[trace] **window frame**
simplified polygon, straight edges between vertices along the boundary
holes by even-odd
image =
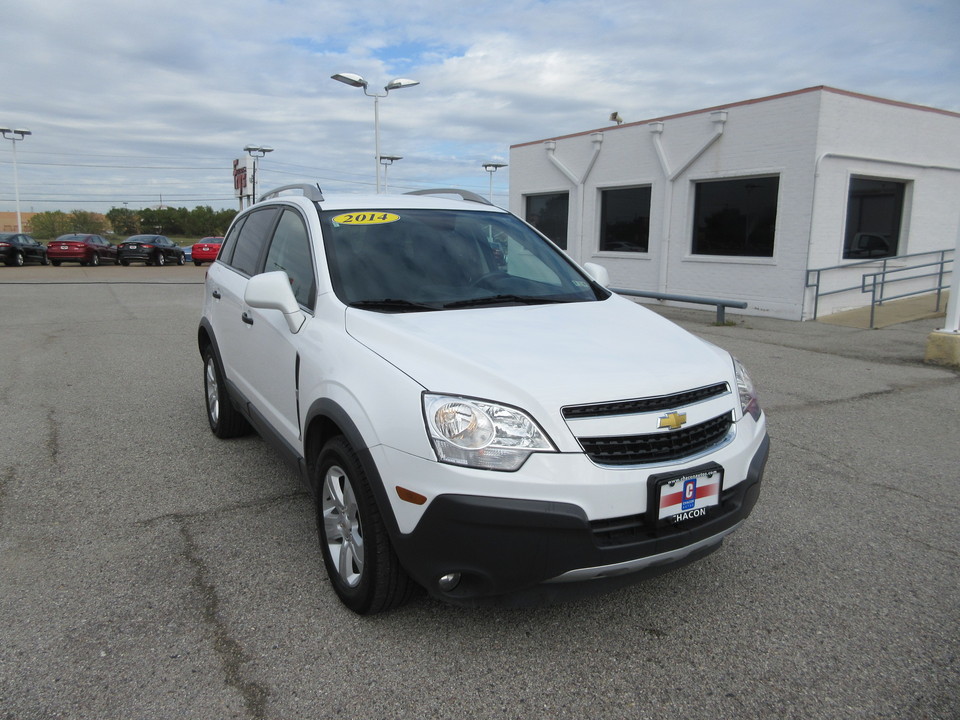
[[[844,223],[841,250],[841,262],[858,262],[896,257],[900,254],[904,233],[904,225],[907,215],[907,206],[912,181],[904,178],[885,177],[851,172],[848,178],[846,200],[844,212]],[[855,229],[851,224],[851,215],[854,209],[851,202],[854,194],[854,182],[889,184],[896,186],[899,203],[896,220],[896,228],[889,228],[892,232],[885,234],[874,229],[864,230],[863,221],[862,202],[858,216],[859,221]],[[885,253],[868,254],[854,254],[853,240],[862,235],[877,237],[887,241],[889,251]]]
[[[598,202],[598,213],[597,252],[606,255],[616,255],[633,257],[650,255],[650,228],[652,216],[653,183],[638,183],[628,185],[602,187],[598,188],[599,195]],[[643,249],[614,249],[604,248],[604,244],[607,212],[606,198],[608,193],[628,191],[633,190],[646,191],[646,214],[645,241]],[[636,219],[641,219],[645,217],[641,215]]]
[[[569,248],[570,228],[570,196],[571,194],[569,190],[555,191],[531,193],[523,195],[524,211],[523,219],[558,247],[566,252]],[[531,199],[538,199],[565,196],[566,204],[566,213],[563,219],[563,227],[564,231],[562,239],[556,239],[552,237],[535,222],[531,220],[530,203]]]
[[[692,192],[691,231],[688,258],[693,259],[717,259],[729,262],[734,261],[739,262],[762,263],[775,261],[778,246],[777,239],[782,197],[782,171],[760,173],[692,180]],[[698,242],[698,236],[702,228],[701,216],[702,212],[702,203],[709,199],[717,202],[714,198],[701,198],[700,188],[712,185],[740,183],[745,185],[755,180],[776,180],[776,188],[774,194],[775,202],[772,221],[768,223],[763,222],[764,208],[757,214],[755,223],[751,224],[751,215],[742,213],[739,207],[729,209],[735,209],[739,217],[730,219],[739,222],[740,218],[745,218],[744,229],[748,236],[760,230],[765,224],[769,224],[771,232],[769,254],[758,254],[754,251],[747,252],[707,252],[697,247],[704,242]],[[717,216],[717,210],[704,218]],[[708,245],[709,249],[716,250],[716,242],[712,247]]]

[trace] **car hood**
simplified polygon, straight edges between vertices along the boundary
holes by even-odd
[[[430,391],[476,397],[520,406],[532,411],[540,408],[549,411],[568,405],[661,395],[723,381],[733,382],[733,367],[728,353],[700,339],[654,313],[624,298],[613,296],[604,301],[393,314],[347,309],[346,329],[349,334]]]

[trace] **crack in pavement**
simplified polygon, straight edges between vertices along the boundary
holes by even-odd
[[[269,507],[310,496],[308,492],[296,492],[222,506],[190,513],[171,513],[146,519],[136,523],[142,526],[152,526],[162,521],[173,521],[176,525],[184,546],[181,556],[193,570],[190,586],[201,599],[201,619],[212,635],[213,648],[223,670],[225,683],[239,693],[242,698],[248,716],[256,720],[265,719],[267,701],[271,693],[268,686],[245,677],[243,667],[253,658],[245,652],[241,643],[233,637],[226,621],[220,614],[221,602],[216,586],[210,579],[210,572],[188,525],[189,521],[209,518],[222,514],[253,508]]]
[[[185,522],[181,519],[178,523],[178,528],[185,546],[183,557],[194,570],[191,586],[199,595],[202,601],[201,616],[205,625],[212,631],[214,651],[219,658],[224,672],[226,684],[238,691],[243,699],[246,710],[250,717],[259,720],[265,717],[267,699],[271,693],[267,687],[257,682],[245,679],[242,666],[251,659],[244,651],[242,646],[231,634],[226,622],[220,616],[220,599],[214,584],[208,580],[208,570],[197,546]]]
[[[0,476],[0,531],[3,527],[3,520],[5,505],[4,506],[8,487],[12,485],[16,477],[16,471],[14,467],[10,466],[6,466]]]
[[[770,417],[787,412],[795,412],[847,404],[855,402],[865,401],[906,392],[922,391],[942,387],[955,387],[958,380],[954,377],[947,378],[939,378],[907,384],[895,385],[879,390],[870,391],[855,395],[843,397],[825,398],[792,404],[775,404],[768,410],[764,408],[766,414]],[[761,395],[761,407],[763,399]]]

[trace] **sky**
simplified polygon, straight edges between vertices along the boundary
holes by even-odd
[[[17,144],[0,139],[0,211],[14,211],[17,185],[21,212],[130,209],[154,206],[236,208],[231,165],[248,144],[274,148],[260,162],[258,190],[299,182],[318,182],[326,193],[362,193],[375,191],[374,99],[330,77],[345,72],[360,74],[377,94],[396,77],[418,80],[418,86],[394,90],[379,101],[381,154],[403,157],[386,170],[389,192],[454,186],[487,195],[492,180],[495,203],[507,205],[509,166],[490,176],[482,164],[509,161],[510,145],[611,126],[610,113],[634,122],[821,85],[960,113],[960,0],[474,0],[394,0],[390,2],[307,0],[125,0],[35,0],[5,5],[0,38],[0,127],[31,129],[32,134]]]

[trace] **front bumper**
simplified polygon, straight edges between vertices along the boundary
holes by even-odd
[[[515,605],[542,602],[622,586],[696,560],[718,549],[724,537],[735,529],[750,513],[757,500],[769,450],[769,439],[765,435],[754,455],[745,478],[721,492],[720,502],[703,517],[665,526],[646,514],[591,522],[582,508],[572,503],[445,494],[433,499],[414,531],[394,538],[395,548],[408,573],[430,593],[450,603],[470,605],[490,603]],[[441,591],[438,582],[442,576],[459,573],[459,583],[448,591]]]

